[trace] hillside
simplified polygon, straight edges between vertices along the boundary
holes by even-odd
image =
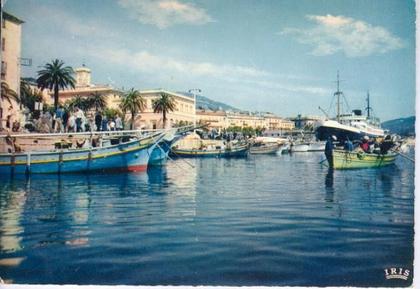
[[[412,117],[402,118],[396,119],[384,122],[381,124],[382,128],[389,130],[391,133],[395,133],[399,135],[404,136],[414,135],[415,133],[415,116],[410,116]]]
[[[237,112],[241,111],[241,110],[227,104],[221,102],[215,101],[211,99],[201,95],[197,95],[197,101],[196,105],[197,109],[216,110],[220,110],[229,111],[227,110],[233,111],[237,111]],[[186,92],[178,92],[180,93],[187,96],[192,97],[194,96],[190,93]]]

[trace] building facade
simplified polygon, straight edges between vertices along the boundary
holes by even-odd
[[[1,75],[0,73],[1,82],[5,82],[9,88],[18,95],[20,94],[20,87],[21,67],[20,63],[21,59],[21,43],[22,25],[23,21],[12,15],[3,11],[1,27]],[[0,129],[5,128],[16,120],[21,121],[21,113],[19,108],[19,104],[14,101],[9,102],[8,100],[0,98]]]
[[[164,90],[160,89],[156,90],[148,90],[140,91],[140,94],[145,98],[146,104],[145,110],[136,116],[135,125],[138,128],[144,128],[148,129],[163,128],[163,115],[160,113],[154,113],[153,106],[153,102],[157,99],[164,93],[173,97],[175,104],[175,110],[167,113],[167,126],[174,126],[185,125],[194,123],[196,114],[195,107],[195,102],[194,98],[185,95]]]
[[[204,124],[208,124],[208,129],[215,129],[219,131],[222,129],[226,129],[230,127],[236,127],[245,128],[243,127],[262,128],[268,130],[282,130],[286,131],[293,130],[295,126],[293,122],[289,120],[279,117],[269,113],[263,114],[256,114],[236,112],[215,111],[207,110],[197,110],[197,118],[199,123]]]
[[[97,93],[103,95],[109,108],[117,108],[120,101],[121,93],[120,91],[108,85],[104,85],[94,84],[91,83],[91,70],[84,66],[83,67],[75,69],[75,79],[76,81],[74,89],[68,89],[59,91],[59,100],[62,104],[72,99],[77,96],[88,98],[92,96]],[[54,99],[53,92],[49,91],[48,96],[45,100],[49,105],[53,105]]]

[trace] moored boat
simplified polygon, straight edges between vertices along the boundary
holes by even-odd
[[[334,149],[332,157],[332,168],[337,169],[349,169],[372,168],[376,168],[394,164],[397,154],[392,152],[389,152],[385,154],[368,153],[360,152],[351,152],[343,150]]]
[[[173,152],[175,156],[184,157],[221,157],[219,158],[226,157],[246,157],[248,153],[249,149],[249,144],[243,144],[241,145],[235,145],[229,146],[229,145],[225,147],[217,146],[213,148],[187,149],[172,148],[171,152]]]
[[[61,173],[82,172],[105,171],[121,170],[128,171],[143,171],[147,169],[150,154],[149,150],[153,149],[163,136],[162,132],[154,132],[141,137],[135,137],[129,138],[118,143],[93,147],[71,149],[56,149],[49,151],[31,151],[4,153],[0,153],[0,174],[12,173],[16,174],[31,173]]]
[[[325,147],[325,143],[324,141],[320,141],[318,142],[312,142],[308,144],[308,150],[309,152],[324,151]]]
[[[295,143],[290,145],[290,151],[293,152],[307,152],[309,149],[309,144],[305,143]]]
[[[254,145],[250,147],[250,154],[275,154],[279,149],[279,145],[276,143],[255,143]]]

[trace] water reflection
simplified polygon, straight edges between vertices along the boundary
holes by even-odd
[[[12,185],[1,188],[0,194],[0,251],[7,252],[14,252],[22,249],[21,241],[22,239],[21,235],[24,229],[21,224],[22,218],[27,197],[26,191],[22,188],[17,188]]]
[[[334,171],[332,168],[328,168],[328,171],[325,177],[325,201],[330,203],[334,202]]]

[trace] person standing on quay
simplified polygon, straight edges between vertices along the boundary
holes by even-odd
[[[123,126],[121,117],[118,114],[115,120],[115,126],[117,131],[119,131],[123,130]]]
[[[102,131],[108,131],[108,121],[106,115],[104,115],[102,119]]]
[[[55,124],[54,131],[57,132],[62,133],[63,131],[63,120],[64,110],[62,105],[60,105],[57,109],[55,113]]]
[[[102,117],[101,113],[100,112],[96,112],[95,119],[96,130],[99,131],[101,131]]]
[[[82,132],[82,121],[84,117],[84,115],[83,111],[79,108],[78,108],[75,114],[76,120],[76,131],[78,132]]]

